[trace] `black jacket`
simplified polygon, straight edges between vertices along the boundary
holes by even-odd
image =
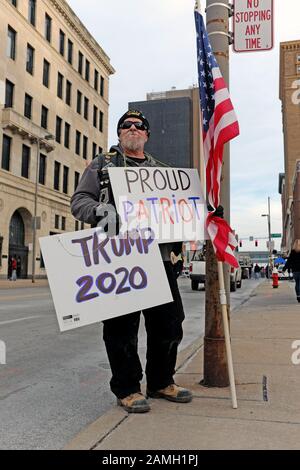
[[[296,252],[295,250],[292,250],[290,254],[284,267],[284,271],[288,269],[291,269],[293,273],[296,272],[300,272],[300,252]]]
[[[85,170],[71,199],[71,212],[76,219],[84,222],[93,226],[97,226],[98,220],[96,213],[96,209],[99,204],[101,195],[105,191],[108,196],[105,202],[114,205],[113,195],[109,179],[108,170],[109,167],[139,166],[146,167],[159,167],[165,165],[156,160],[149,154],[145,152],[145,156],[146,160],[138,163],[125,156],[119,146],[112,146],[108,154],[102,154],[96,157]],[[169,261],[171,250],[177,255],[182,251],[182,242],[175,242],[177,243],[160,244],[160,249],[162,257],[164,261]]]

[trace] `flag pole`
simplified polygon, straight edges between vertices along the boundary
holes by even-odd
[[[235,382],[233,366],[231,346],[230,337],[228,317],[227,304],[227,299],[225,287],[223,264],[221,261],[217,261],[218,270],[219,292],[220,304],[222,315],[223,325],[225,344],[226,355],[227,361],[227,368],[230,387],[231,391],[232,405],[233,409],[237,409],[237,402]],[[201,15],[201,11],[200,0],[195,0],[195,10]],[[215,6],[221,5],[225,7],[225,3],[221,4],[216,3],[210,5],[209,1],[209,6]],[[218,54],[223,56],[225,53],[218,52]]]
[[[220,302],[221,306],[223,323],[225,340],[226,350],[227,363],[230,386],[231,391],[232,405],[233,409],[237,409],[237,402],[235,382],[233,366],[231,345],[228,320],[227,311],[227,302],[224,281],[223,263],[220,261],[218,261],[218,271]]]

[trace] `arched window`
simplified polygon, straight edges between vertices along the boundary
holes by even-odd
[[[10,245],[24,246],[25,234],[24,224],[23,219],[19,212],[17,210],[13,215],[10,222],[9,233],[9,241]]]

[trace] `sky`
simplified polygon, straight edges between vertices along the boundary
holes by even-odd
[[[230,224],[244,244],[240,250],[266,250],[266,239],[268,235],[267,217],[260,216],[268,212],[268,196],[271,201],[271,233],[282,233],[280,194],[278,194],[278,174],[284,171],[284,161],[281,104],[279,97],[279,42],[300,39],[300,0],[274,0],[275,6],[275,46],[273,50],[265,52],[239,53],[230,52],[230,92],[240,125],[240,136],[232,141],[230,163],[231,217]],[[116,73],[110,77],[109,116],[109,145],[116,143],[116,124],[119,118],[128,108],[128,102],[133,101],[145,100],[147,93],[169,90],[172,86],[181,89],[187,88],[197,83],[196,41],[193,10],[195,0],[117,0],[113,1],[101,0],[67,0],[70,6],[107,54]],[[246,240],[251,236],[258,240],[258,247]],[[280,239],[275,239],[275,248],[280,249]],[[201,5],[204,12],[206,1],[202,0]]]

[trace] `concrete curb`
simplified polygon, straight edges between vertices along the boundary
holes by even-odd
[[[125,421],[130,416],[121,408],[115,406],[99,418],[87,426],[74,437],[62,450],[92,450],[100,444],[105,438]],[[176,368],[176,373],[178,373],[186,364],[189,361],[196,355],[203,345],[203,338],[199,336],[194,342],[178,353]],[[154,408],[159,403],[153,402],[150,407]]]

